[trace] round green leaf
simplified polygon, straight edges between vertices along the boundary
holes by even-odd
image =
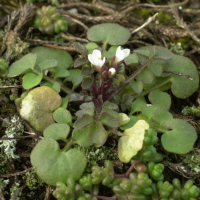
[[[66,183],[67,178],[72,178],[76,181],[79,180],[83,173],[87,163],[87,161],[86,157],[84,153],[76,149],[70,149],[69,151],[65,152],[61,151],[59,145],[54,139],[50,138],[45,138],[39,142],[35,147],[31,153],[30,160],[31,158],[31,164],[36,168],[36,172],[38,175],[43,181],[49,185],[55,186],[57,182],[61,182]]]
[[[67,69],[70,67],[73,62],[73,60],[71,56],[67,51],[58,49],[45,47],[41,46],[40,46],[32,49],[31,52],[32,53],[37,55],[37,59],[36,64],[38,65],[43,61],[51,59],[54,59],[58,61],[58,65],[57,66],[62,68]]]
[[[162,70],[163,70],[161,65],[158,65],[160,64],[150,62],[148,66],[151,71],[157,76],[158,76],[158,77],[162,75]]]
[[[171,120],[164,123],[164,124],[169,130],[162,135],[161,140],[163,147],[168,151],[174,153],[181,154],[185,154],[192,150],[194,144],[197,139],[197,134],[195,128],[186,121],[185,120],[177,119],[173,119]]]
[[[94,121],[89,127],[89,133],[88,135],[90,139],[95,145],[97,147],[99,147],[103,145],[106,141],[108,136],[108,132],[105,130],[103,126],[100,122],[96,122]]]
[[[70,75],[69,71],[60,67],[56,67],[54,68],[55,74],[55,78],[64,78],[69,76]]]
[[[68,135],[70,131],[70,128],[68,124],[57,123],[53,123],[55,124],[52,124],[45,129],[43,134],[45,138],[51,138],[55,140],[61,140],[66,141]]]
[[[132,53],[134,54],[131,54],[127,57],[124,59],[124,62],[127,64],[125,65],[138,64],[139,63],[138,59],[138,55],[136,53]]]
[[[35,88],[29,92],[27,96],[23,99],[21,106],[20,114],[23,119],[29,122],[32,127],[36,130],[40,132],[43,132],[45,128],[54,123],[56,123],[55,122],[53,118],[53,111],[57,109],[61,104],[62,100],[60,96],[60,95],[50,88],[46,86],[41,86],[43,87],[39,87]]]
[[[89,131],[89,126],[87,126],[79,130],[74,130],[72,134],[72,137],[75,143],[79,144],[80,146],[87,147],[93,145],[93,142],[89,139],[88,135]]]
[[[34,87],[40,83],[43,77],[42,73],[41,75],[40,73],[39,75],[31,72],[26,74],[23,76],[23,81],[22,86],[23,84],[24,89],[30,89]]]
[[[89,89],[93,83],[93,78],[89,77],[84,77],[81,85],[83,89]]]
[[[58,61],[54,59],[47,59],[49,60],[45,60],[40,63],[39,64],[40,69],[43,71],[47,69],[49,69],[57,66],[58,65]]]
[[[149,96],[148,97],[150,101],[153,105],[156,105],[161,108],[166,110],[170,110],[169,109],[171,105],[171,98],[169,94],[158,89],[157,89],[153,91],[149,94]]]
[[[131,36],[131,34],[129,30],[123,27],[118,24],[114,23],[104,23],[102,24],[96,25],[91,27],[87,32],[87,38],[92,41],[99,42],[103,42],[108,43],[111,45],[122,45],[126,43],[129,39]]]
[[[142,92],[143,90],[143,83],[140,81],[134,81],[134,80],[130,82],[130,85],[131,87],[134,91],[135,92],[138,94]]]
[[[24,56],[19,60],[15,62],[10,66],[8,70],[8,75],[6,76],[10,77],[14,77],[19,75],[25,72],[30,71],[32,71],[29,69],[34,69],[34,67],[36,63],[37,55],[30,53]]]
[[[71,126],[73,125],[72,121],[72,117],[71,113],[66,109],[61,107],[57,109],[56,109],[53,114],[53,116],[54,120],[58,123],[65,123]]]
[[[150,70],[146,69],[143,69],[138,76],[138,80],[139,80],[146,84],[151,84],[152,83],[154,78],[153,74]]]

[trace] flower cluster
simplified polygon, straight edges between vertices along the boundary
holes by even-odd
[[[116,73],[116,69],[118,65],[119,66],[128,55],[129,57],[130,51],[130,49],[127,49],[121,50],[121,46],[120,45],[117,49],[116,53],[111,62],[111,66],[109,67],[108,74],[109,77],[113,77]],[[95,66],[95,70],[101,72],[104,65],[106,65],[106,59],[104,56],[102,60],[102,58],[101,51],[97,50],[94,50],[93,53],[88,55],[88,58],[91,63]]]

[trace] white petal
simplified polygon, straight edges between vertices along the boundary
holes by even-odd
[[[116,58],[115,62],[119,62],[123,60],[124,58],[124,53],[122,49],[121,51],[121,47],[120,45],[117,49],[116,54]]]
[[[93,57],[93,55],[91,54],[88,55],[88,60],[94,65],[95,65]]]
[[[94,57],[100,59],[101,59],[101,51],[97,50],[94,50],[92,54],[93,56]]]
[[[124,54],[124,58],[128,57],[130,53],[130,49],[125,49],[123,50]]]

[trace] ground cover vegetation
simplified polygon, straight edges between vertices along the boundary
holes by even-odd
[[[192,0],[178,1],[151,0],[143,1],[111,1],[35,0],[20,1],[14,0],[8,2],[3,0],[0,4],[0,46],[0,144],[0,199],[47,200],[53,199],[62,200],[152,200],[200,200],[200,155],[199,151],[200,115],[200,99],[199,80],[200,64],[199,57],[200,35],[198,22],[200,3]]]

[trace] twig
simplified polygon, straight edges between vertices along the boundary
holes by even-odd
[[[34,170],[34,167],[30,167],[32,168],[29,168],[23,171],[14,173],[15,174],[8,174],[0,175],[0,178],[6,178],[16,176],[22,175],[30,171]]]
[[[133,31],[131,34],[135,33],[139,31],[143,28],[149,24],[155,19],[158,14],[157,12],[156,14],[151,17],[149,17],[145,23],[141,26]]]
[[[71,35],[67,35],[63,33],[60,33],[61,37],[62,37],[67,40],[72,41],[79,41],[87,43],[90,42],[86,39],[80,38],[79,37],[75,37]]]
[[[51,196],[51,186],[48,185],[47,189],[46,187],[46,192],[44,200],[50,200]]]
[[[16,85],[12,86],[0,86],[0,89],[15,88],[22,88],[22,85]]]

